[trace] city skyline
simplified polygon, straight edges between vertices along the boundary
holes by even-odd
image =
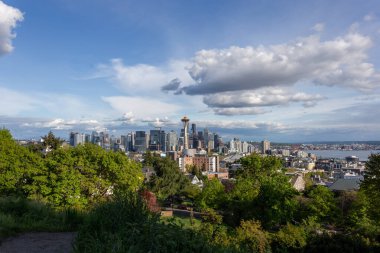
[[[187,2],[159,1],[75,1],[71,0],[43,1],[0,1],[0,126],[10,129],[15,138],[34,138],[44,135],[50,130],[59,136],[67,136],[72,131],[86,132],[105,129],[119,135],[135,130],[148,130],[158,126],[168,130],[181,128],[181,118],[186,115],[200,128],[209,128],[227,140],[236,137],[245,140],[285,142],[331,141],[361,141],[380,140],[380,110],[380,74],[378,70],[380,62],[380,14],[376,12],[380,6],[377,1],[307,1],[196,1]]]

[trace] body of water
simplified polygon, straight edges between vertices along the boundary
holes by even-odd
[[[380,150],[342,150],[344,151],[338,150],[305,150],[306,152],[314,154],[318,157],[327,158],[338,158],[343,159],[348,156],[358,156],[360,161],[366,161],[368,160],[368,156],[372,154],[372,153],[376,154],[380,153]]]

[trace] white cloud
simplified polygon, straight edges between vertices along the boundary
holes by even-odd
[[[55,118],[57,119],[46,120],[42,120],[33,122],[26,122],[21,125],[22,127],[33,128],[44,128],[56,130],[73,130],[77,129],[88,130],[99,130],[104,129],[104,128],[103,124],[102,124],[96,120],[91,119],[71,120],[67,120],[59,118]]]
[[[351,32],[342,37],[338,37],[332,40],[322,41],[315,35],[300,39],[293,43],[270,46],[248,47],[243,48],[235,46],[225,49],[200,50],[193,59],[193,63],[189,68],[189,72],[196,84],[182,88],[189,95],[242,90],[253,90],[264,87],[279,86],[290,86],[300,82],[309,82],[322,85],[334,85],[363,90],[370,90],[379,85],[380,77],[373,64],[367,62],[367,51],[372,45],[371,39],[358,33]]]
[[[253,108],[213,108],[214,113],[218,115],[230,116],[243,115],[254,115],[263,114],[268,112],[270,111],[264,110],[261,108],[251,107]]]
[[[364,22],[365,21],[372,21],[376,19],[376,16],[372,13],[370,13],[366,15],[363,17]]]
[[[313,30],[316,32],[323,32],[325,27],[326,26],[322,23],[316,23],[318,24],[314,25]]]
[[[23,15],[20,10],[17,9],[13,7],[7,5],[2,1],[0,1],[0,55],[11,52],[13,49],[12,43],[12,39],[14,39],[16,35],[11,31],[16,27],[17,23],[23,20]]]
[[[134,115],[139,118],[153,117],[151,115],[160,116],[165,116],[174,114],[181,108],[177,105],[168,103],[153,99],[145,97],[138,97],[116,96],[112,96],[110,97],[102,97],[103,101],[108,103],[112,108],[120,113],[128,112]]]
[[[139,96],[143,95],[148,96],[157,96],[162,87],[167,87],[174,79],[178,85],[181,83],[189,85],[193,81],[186,70],[187,61],[177,60],[172,60],[163,66],[159,67],[145,64],[140,64],[128,66],[123,63],[121,59],[112,59],[109,65],[100,65],[98,68],[98,73],[94,76],[99,77],[106,77],[110,79],[126,94],[134,96]]]
[[[261,89],[257,91],[251,91],[243,92],[239,91],[218,93],[210,95],[204,96],[203,101],[210,107],[219,107],[223,108],[232,107],[238,108],[249,107],[272,106],[281,105],[298,102],[306,103],[309,107],[311,102],[317,103],[316,102],[323,99],[323,98],[320,94],[312,95],[301,92],[296,92],[286,91],[282,89],[277,88],[270,88],[268,89]]]
[[[52,115],[56,117],[70,118],[73,117],[81,117],[83,114],[96,115],[102,112],[94,112],[94,108],[86,104],[85,99],[80,97],[68,94],[48,93],[27,93],[14,90],[0,86],[0,93],[1,97],[0,102],[0,115],[15,116],[30,114],[41,117],[48,117]]]
[[[15,115],[20,113],[34,110],[39,104],[39,102],[34,99],[30,96],[10,89],[2,87],[0,87],[0,92],[1,96],[0,103],[0,115]]]

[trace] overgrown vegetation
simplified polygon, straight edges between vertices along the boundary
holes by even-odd
[[[151,166],[156,174],[144,184],[140,165],[130,160],[122,153],[108,152],[96,146],[87,144],[76,147],[59,148],[60,140],[49,133],[43,148],[49,147],[51,152],[41,154],[41,147],[23,147],[17,144],[7,130],[0,130],[0,207],[0,235],[5,236],[16,232],[29,231],[59,231],[80,229],[75,244],[75,252],[336,252],[380,252],[380,246],[380,155],[372,155],[366,165],[367,174],[359,192],[334,193],[322,186],[310,186],[302,193],[294,191],[283,171],[281,161],[274,157],[262,157],[254,153],[241,159],[242,169],[237,172],[235,180],[222,183],[218,180],[204,180],[203,190],[191,184],[189,178],[179,171],[176,162],[149,153],[145,155],[144,166]],[[195,225],[177,218],[159,218],[158,204],[203,212],[202,220],[198,220]],[[201,177],[198,170],[189,167],[190,172]]]
[[[19,232],[32,231],[76,231],[83,222],[84,214],[80,211],[73,209],[68,209],[57,211],[46,205],[36,201],[28,200],[22,197],[8,196],[10,197],[0,197],[0,239],[12,235]]]

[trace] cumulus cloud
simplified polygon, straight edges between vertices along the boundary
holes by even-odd
[[[177,89],[180,83],[189,84],[193,82],[186,70],[187,61],[176,60],[172,60],[162,66],[156,66],[144,64],[130,65],[125,65],[121,59],[112,59],[110,63],[111,64],[99,65],[95,78],[108,78],[112,81],[126,94],[132,96],[139,96],[143,95],[148,96],[157,96],[157,92],[162,91],[166,92],[168,91]]]
[[[172,91],[176,91],[179,87],[181,83],[181,81],[177,78],[176,78],[172,80],[167,84],[161,87],[161,90],[164,92]]]
[[[0,55],[8,53],[12,51],[13,50],[12,41],[16,36],[14,32],[13,34],[13,29],[16,27],[17,23],[23,20],[23,15],[20,10],[5,4],[3,1],[0,1]]]
[[[263,89],[259,91],[237,92],[227,92],[208,95],[203,98],[204,103],[210,107],[218,107],[222,108],[233,107],[237,108],[248,107],[253,107],[272,106],[281,105],[298,102],[301,102],[305,105],[310,106],[311,104],[323,99],[323,98],[320,94],[312,95],[301,92],[297,92],[293,93],[289,91],[285,91],[282,89]]]
[[[191,65],[188,69],[196,84],[186,86],[182,88],[185,93],[191,95],[207,94],[220,92],[246,90],[255,90],[263,87],[284,86],[290,86],[300,82],[309,82],[320,85],[334,85],[353,88],[361,90],[370,90],[379,85],[380,77],[373,64],[367,62],[367,52],[372,45],[371,39],[356,32],[350,32],[344,36],[326,41],[321,41],[319,36],[313,35],[288,44],[283,44],[271,46],[247,47],[232,47],[224,49],[200,50],[195,56]]]
[[[314,25],[313,30],[317,32],[321,32],[324,31],[324,24],[322,23],[316,23],[318,24]]]
[[[215,114],[220,115],[228,116],[245,115],[255,115],[267,113],[268,111],[261,108],[257,108],[253,107],[254,108],[214,108],[213,110]]]
[[[92,119],[71,120],[67,120],[59,118],[55,118],[57,119],[44,120],[33,122],[26,122],[21,125],[22,127],[33,128],[43,128],[57,130],[72,130],[76,129],[91,130],[95,130],[102,129],[104,128],[102,124],[96,120]]]

